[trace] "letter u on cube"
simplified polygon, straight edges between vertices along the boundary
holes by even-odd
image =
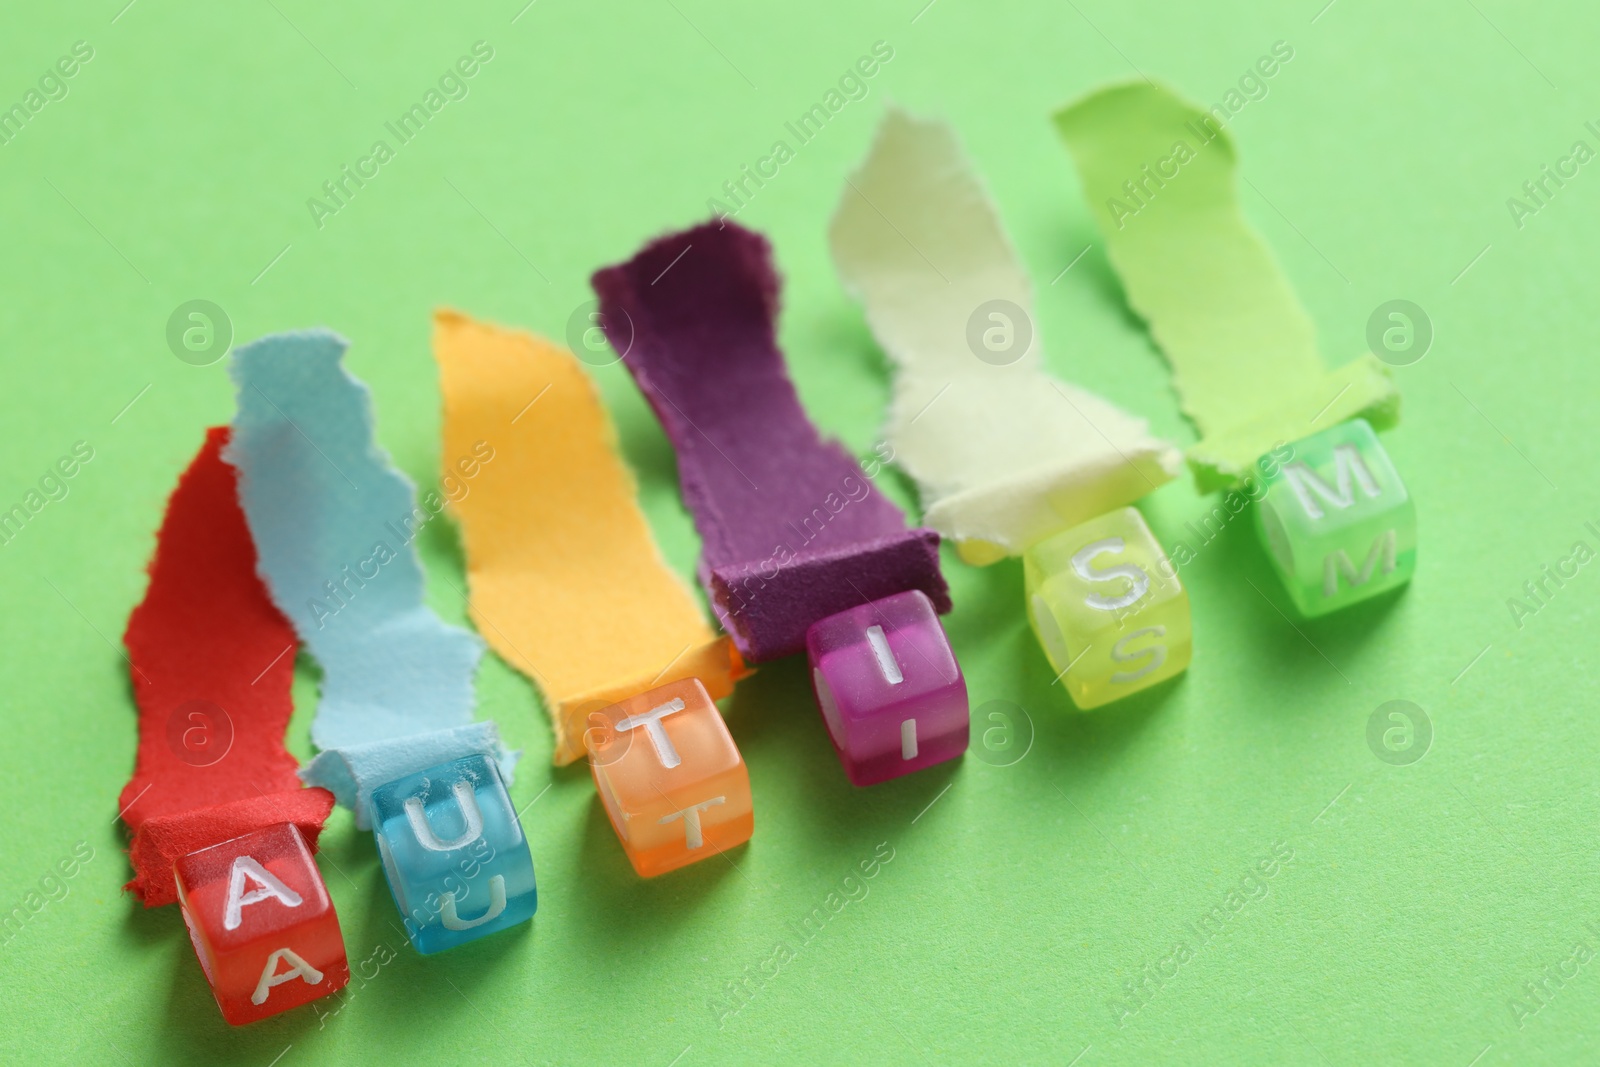
[[[372,792],[374,830],[388,884],[413,945],[423,954],[435,953],[531,920],[537,908],[537,893],[530,849],[494,760],[479,753],[390,782]]]

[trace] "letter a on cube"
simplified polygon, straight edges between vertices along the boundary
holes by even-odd
[[[349,970],[337,915],[308,847],[294,824],[275,825],[181,857],[174,865],[180,907],[194,947],[223,1016],[232,1026],[252,1022],[331,994],[348,984]]]

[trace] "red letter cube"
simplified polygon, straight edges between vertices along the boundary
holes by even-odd
[[[225,1020],[234,1026],[255,1021],[332,993],[348,984],[349,970],[337,915],[309,850],[295,825],[284,822],[184,856],[174,864],[179,902],[197,954]]]

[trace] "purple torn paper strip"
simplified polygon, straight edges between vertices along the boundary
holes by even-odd
[[[808,625],[829,615],[909,589],[923,590],[941,613],[951,609],[948,588],[938,566],[938,535],[930,529],[908,529],[900,509],[877,491],[850,453],[837,441],[824,441],[800,405],[774,337],[779,285],[767,239],[734,223],[710,223],[657,239],[626,263],[598,270],[591,280],[600,301],[600,324],[657,415],[676,451],[683,495],[703,542],[699,577],[720,620],[747,661],[757,663],[800,652]]]

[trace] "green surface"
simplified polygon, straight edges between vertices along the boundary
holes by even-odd
[[[95,856],[0,952],[5,1059],[28,1063],[641,1062],[1079,1063],[1572,1063],[1592,1059],[1600,1033],[1600,907],[1593,665],[1600,575],[1588,564],[1517,621],[1506,602],[1600,527],[1593,472],[1600,175],[1590,163],[1517,226],[1505,200],[1572,152],[1600,95],[1592,12],[1578,5],[1309,3],[1137,9],[1101,0],[1066,5],[904,4],[534,3],[456,3],[430,14],[291,1],[200,6],[113,0],[9,10],[0,39],[0,104],[15,99],[80,38],[96,55],[0,154],[0,329],[7,377],[0,398],[0,503],[9,508],[80,438],[95,457],[0,553],[8,797],[0,907],[12,908],[82,840]],[[1409,298],[1432,317],[1433,350],[1397,373],[1407,412],[1385,443],[1418,502],[1421,552],[1409,590],[1296,629],[1248,518],[1235,520],[1183,570],[1194,608],[1195,664],[1182,679],[1087,717],[1071,711],[1027,629],[1017,562],[977,571],[945,557],[957,606],[947,623],[977,704],[1006,699],[1027,710],[1032,748],[1010,767],[973,758],[866,791],[846,785],[795,661],[765,667],[727,706],[755,788],[757,835],[738,854],[647,883],[633,877],[582,769],[548,770],[549,733],[526,682],[492,659],[478,677],[483,707],[528,754],[514,791],[536,856],[542,906],[532,927],[424,961],[402,945],[372,843],[338,814],[322,862],[355,964],[386,943],[400,952],[324,1026],[307,1010],[232,1032],[219,1019],[174,910],[145,913],[124,896],[116,795],[131,768],[135,718],[116,639],[140,592],[162,503],[208,425],[232,413],[224,365],[186,366],[166,349],[167,316],[194,297],[223,305],[239,338],[324,323],[353,339],[348,365],[374,388],[381,439],[415,479],[433,484],[439,408],[427,318],[437,303],[562,338],[591,271],[665,228],[687,224],[880,38],[895,58],[755,196],[741,220],[770,232],[789,281],[781,337],[816,421],[865,454],[887,398],[884,363],[829,267],[825,223],[887,97],[953,120],[986,178],[1039,288],[1039,326],[1052,367],[1190,442],[1158,355],[1125,309],[1049,111],[1131,65],[1213,102],[1281,38],[1296,55],[1236,117],[1246,212],[1281,259],[1335,363],[1363,350],[1367,318],[1385,300]],[[304,203],[481,38],[496,52],[470,85],[319,231]],[[688,575],[696,548],[664,439],[620,367],[599,377],[668,557]],[[1388,700],[1412,700],[1431,717],[1431,750],[1409,766],[1378,760],[1367,742],[1369,716]],[[439,523],[422,538],[434,605],[461,621],[462,564],[452,527]],[[1189,486],[1170,484],[1144,510],[1165,544],[1202,510]],[[1130,1015],[1113,1005],[1147,965],[1169,974]],[[302,668],[292,743],[302,756],[316,677]],[[743,978],[749,1003],[720,1024],[711,1002]],[[832,915],[828,896],[859,884],[868,892]],[[817,907],[828,917],[808,942],[794,932]],[[882,852],[873,879],[845,879]]]

